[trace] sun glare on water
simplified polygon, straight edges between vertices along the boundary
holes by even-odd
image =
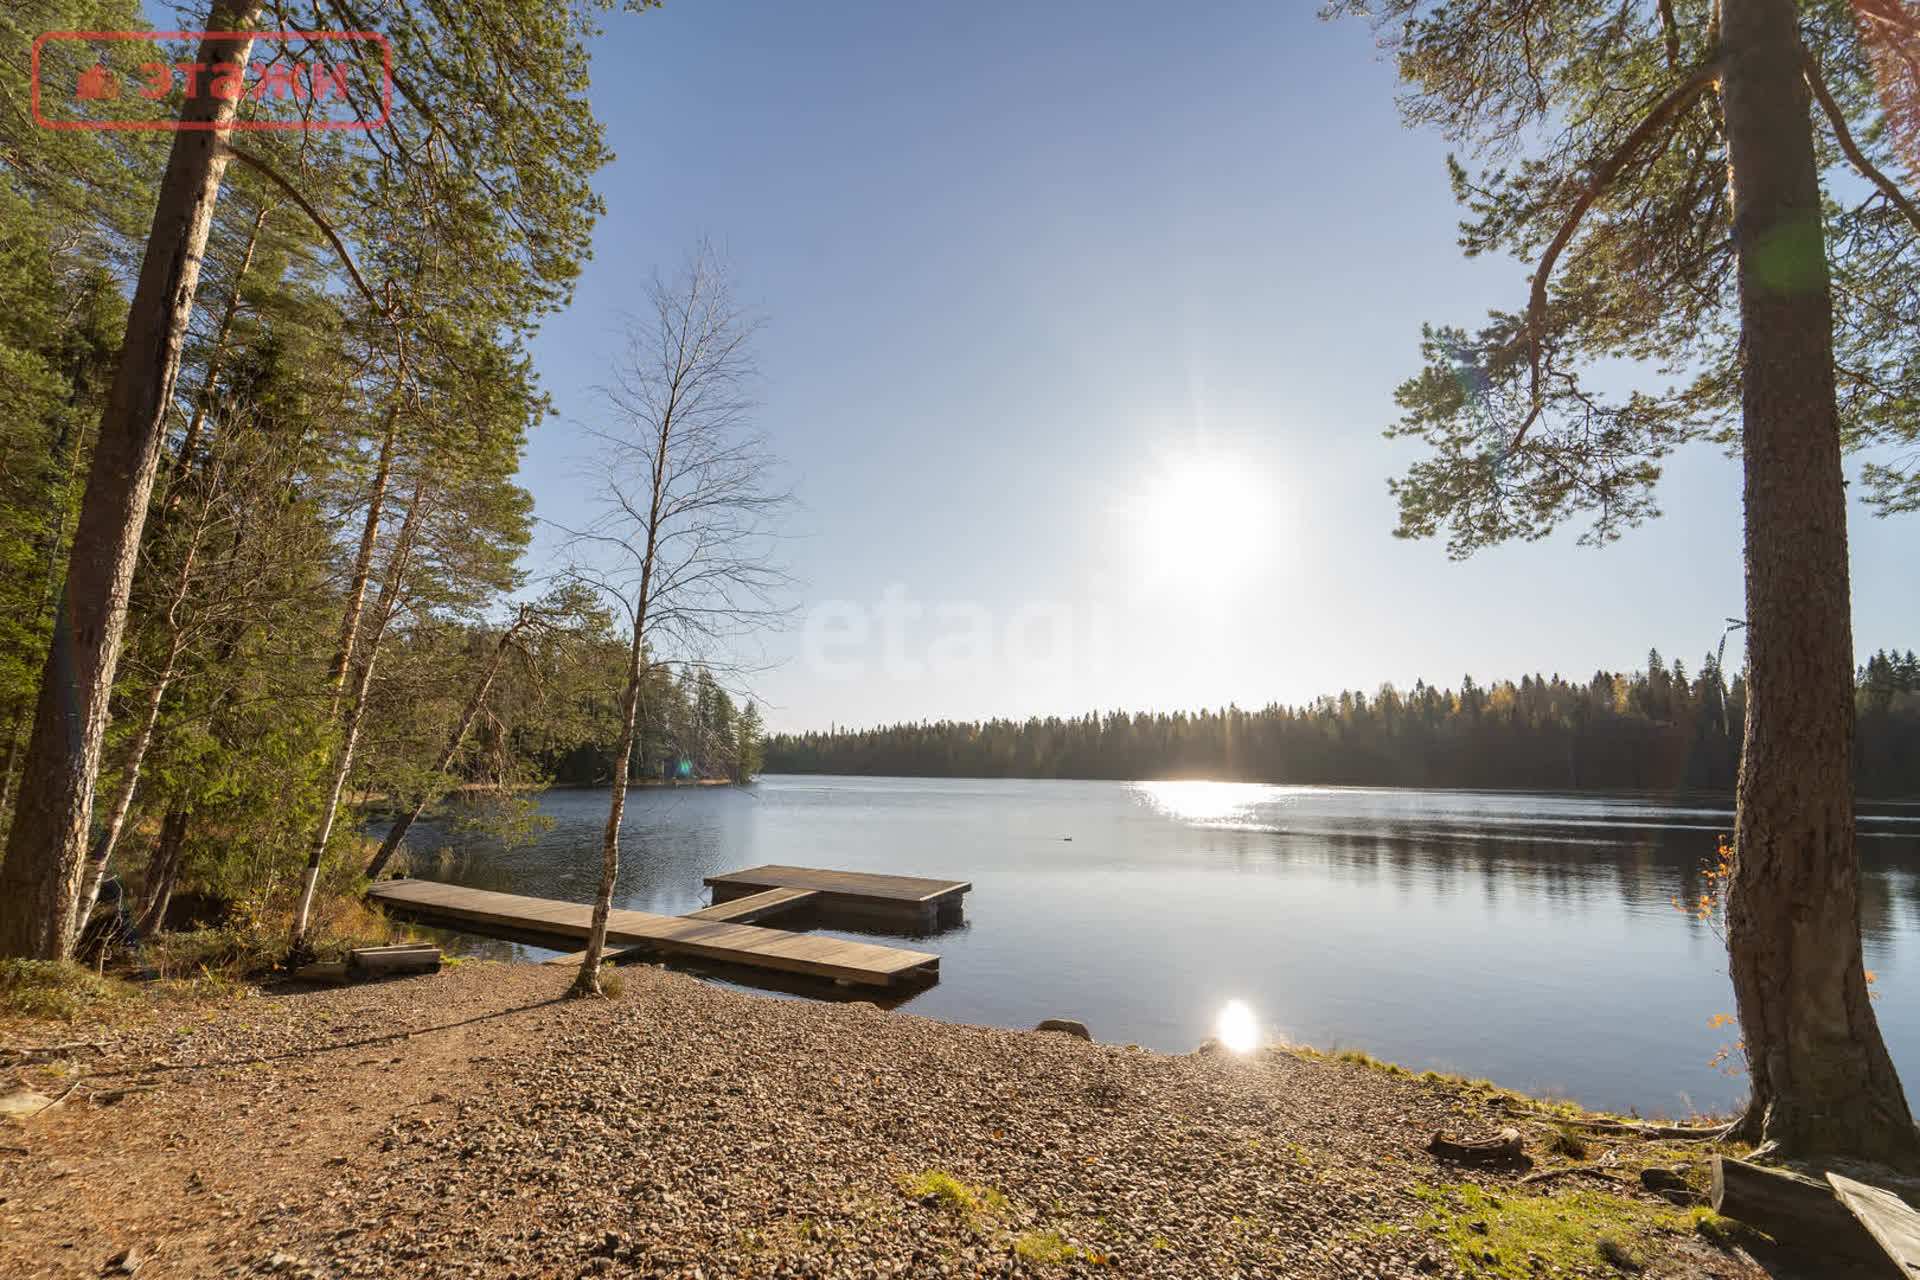
[[[1216,1036],[1229,1051],[1247,1054],[1259,1046],[1259,1029],[1253,1010],[1243,1000],[1229,1000],[1222,1008],[1216,1021]]]

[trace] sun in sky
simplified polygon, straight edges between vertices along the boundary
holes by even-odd
[[[1220,450],[1194,449],[1156,457],[1144,474],[1138,491],[1122,508],[1137,580],[1149,589],[1216,597],[1247,586],[1271,548],[1273,498],[1260,467],[1251,459]]]

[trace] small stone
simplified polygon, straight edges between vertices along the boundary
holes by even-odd
[[[106,1263],[102,1270],[109,1274],[131,1275],[145,1260],[137,1246],[130,1246],[113,1255]]]
[[[19,1089],[0,1096],[0,1115],[34,1115],[50,1106],[54,1099],[31,1089]]]
[[[1038,1023],[1034,1029],[1038,1032],[1059,1032],[1090,1041],[1092,1038],[1087,1027],[1080,1021],[1068,1019],[1048,1018]]]

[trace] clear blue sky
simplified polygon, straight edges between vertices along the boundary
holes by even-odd
[[[593,97],[619,158],[599,179],[609,210],[573,307],[547,323],[534,352],[564,417],[538,430],[522,474],[542,514],[566,520],[586,496],[576,421],[593,420],[626,307],[652,271],[709,235],[734,268],[742,297],[764,311],[762,421],[804,502],[784,551],[800,580],[794,629],[765,643],[770,668],[748,681],[777,727],[1306,700],[1342,688],[1639,667],[1650,644],[1694,667],[1741,607],[1738,468],[1707,450],[1669,467],[1662,519],[1601,553],[1574,546],[1572,533],[1452,564],[1439,544],[1397,542],[1387,481],[1414,453],[1381,437],[1397,382],[1415,370],[1422,321],[1471,322],[1524,296],[1520,266],[1461,259],[1439,138],[1402,128],[1393,79],[1363,26],[1315,22],[1309,5],[984,0],[971,5],[675,0],[643,17],[614,17],[594,52]],[[1911,590],[1914,525],[1856,515],[1853,528],[1858,645],[1920,645],[1920,595]],[[891,637],[881,607],[888,590],[926,611]],[[992,640],[984,652],[953,639],[979,626]],[[1218,485],[1223,501],[1182,497]]]

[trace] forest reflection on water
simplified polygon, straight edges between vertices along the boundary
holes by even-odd
[[[1048,1016],[1083,1020],[1099,1040],[1184,1052],[1212,1034],[1228,1001],[1245,1001],[1263,1033],[1321,1046],[1351,1045],[1411,1067],[1462,1071],[1520,1089],[1571,1094],[1594,1106],[1674,1114],[1735,1104],[1743,1085],[1707,1064],[1725,1037],[1708,1020],[1732,1008],[1720,938],[1672,905],[1702,892],[1701,868],[1733,821],[1727,797],[1580,796],[1193,783],[784,777],[743,789],[635,790],[626,813],[618,905],[677,914],[703,905],[703,875],[771,862],[971,879],[966,925],[921,945],[943,954],[941,983],[908,1003],[906,1011],[956,1021],[1025,1028]],[[1920,807],[1871,807],[1861,815],[1862,917],[1869,966],[1879,973],[1877,1011],[1897,1062],[1920,1077],[1916,942],[1920,927]],[[428,823],[413,841],[415,873],[486,888],[587,901],[597,881],[605,792],[557,791],[540,799],[551,827],[524,845]]]

